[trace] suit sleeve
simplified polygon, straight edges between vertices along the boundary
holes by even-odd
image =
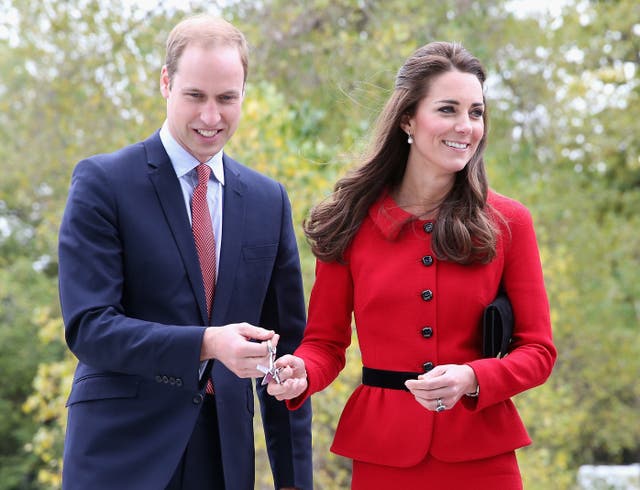
[[[508,219],[509,230],[505,231],[503,284],[514,311],[514,326],[513,339],[509,354],[503,358],[482,359],[469,363],[476,374],[480,387],[481,396],[474,400],[462,398],[467,408],[478,409],[506,400],[517,394],[541,384],[550,376],[557,354],[552,339],[549,305],[545,287],[538,247],[531,216],[527,209],[519,205]]]
[[[59,290],[67,344],[80,361],[96,369],[151,378],[163,373],[180,378],[186,388],[197,388],[200,346],[204,328],[170,325],[126,316],[122,302],[126,274],[144,274],[143,266],[137,271],[125,271],[123,263],[127,251],[124,247],[120,221],[122,213],[135,213],[136,209],[122,209],[125,205],[119,201],[115,189],[117,185],[100,160],[95,158],[81,161],[74,170],[67,202],[59,233]]]
[[[282,211],[280,238],[277,256],[262,313],[261,324],[273,328],[281,335],[278,345],[278,356],[293,352],[302,339],[306,323],[305,304],[299,257],[291,216],[291,205],[284,189],[280,184]],[[257,390],[260,401],[268,452],[276,488],[287,487],[294,487],[306,490],[313,489],[311,441],[311,405],[308,399],[297,411],[288,411],[286,404],[268,395],[265,388],[258,383]]]

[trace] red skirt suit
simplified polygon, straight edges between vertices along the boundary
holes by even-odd
[[[354,460],[354,488],[436,488],[437,472],[445,483],[454,481],[446,468],[455,468],[456,477],[469,482],[471,488],[490,488],[491,483],[481,486],[474,478],[483,472],[477,466],[482,460],[504,465],[503,455],[511,456],[517,472],[513,451],[531,441],[510,397],[543,383],[549,377],[557,354],[552,341],[549,310],[537,244],[530,213],[522,204],[490,191],[489,202],[503,217],[495,220],[500,230],[496,258],[488,264],[461,265],[436,259],[431,248],[432,222],[418,220],[397,206],[388,194],[383,195],[371,208],[345,255],[345,263],[318,261],[309,307],[308,323],[303,342],[294,354],[304,358],[310,387],[302,396],[287,403],[294,410],[309,396],[330,384],[345,365],[345,352],[351,341],[353,314],[364,367],[386,370],[422,372],[437,364],[468,364],[475,372],[481,389],[479,398],[465,397],[452,408],[438,414],[421,407],[408,391],[358,385],[341,414],[331,451]],[[501,281],[512,303],[515,318],[514,337],[508,357],[481,359],[481,311],[495,298]],[[396,475],[422,468],[428,472],[416,471],[416,483],[399,485]]]

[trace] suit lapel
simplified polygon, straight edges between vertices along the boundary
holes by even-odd
[[[223,159],[225,178],[225,184],[223,205],[222,238],[218,276],[213,308],[212,323],[218,325],[226,323],[226,315],[234,284],[242,248],[245,210],[246,205],[244,196],[246,186],[240,177],[238,170],[237,163],[225,155]]]
[[[184,199],[180,185],[170,160],[161,142],[158,131],[143,143],[147,152],[149,171],[149,178],[154,187],[166,219],[181,256],[194,295],[198,303],[203,323],[208,324],[205,298],[201,272],[193,239],[192,232],[185,206]]]

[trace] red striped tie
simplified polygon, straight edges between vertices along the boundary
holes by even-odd
[[[194,190],[191,203],[192,217],[192,230],[200,264],[205,293],[208,318],[210,319],[215,289],[216,265],[216,249],[211,217],[207,201],[207,190],[209,178],[211,170],[209,166],[205,164],[197,165],[198,183]],[[207,382],[206,393],[213,394],[213,388],[210,378]]]

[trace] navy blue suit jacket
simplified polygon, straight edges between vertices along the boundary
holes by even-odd
[[[64,451],[63,484],[64,489],[164,489],[182,455],[202,405],[203,387],[198,375],[201,341],[208,318],[198,259],[181,187],[157,132],[148,139],[110,154],[98,155],[81,161],[75,168],[59,237],[59,287],[67,344],[79,360],[68,402],[68,423]],[[305,309],[298,253],[292,224],[290,203],[282,185],[224,156],[225,181],[221,254],[211,325],[246,322],[279,332],[278,355],[292,352],[301,340],[305,324]],[[218,361],[209,364],[215,386],[225,480],[229,490],[254,490],[253,381],[237,377]],[[310,405],[292,413],[258,386],[268,451],[276,485],[312,489]]]

